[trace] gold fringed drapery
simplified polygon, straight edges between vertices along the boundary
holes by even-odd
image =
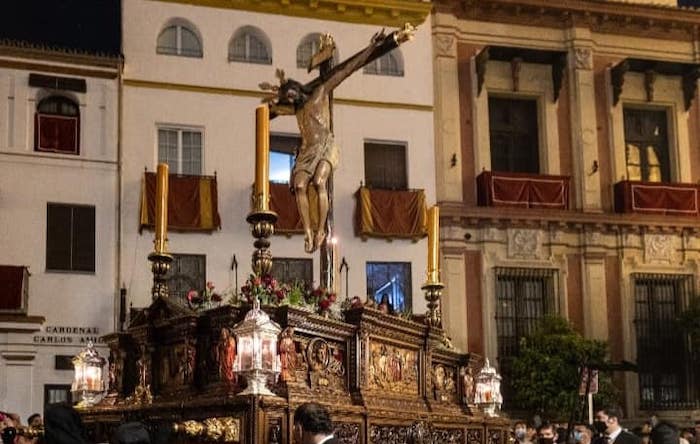
[[[218,201],[217,182],[215,176],[191,176],[169,175],[168,212],[168,229],[183,231],[212,231],[221,227],[221,222],[218,210]],[[156,174],[151,172],[145,172],[142,184],[140,219],[140,230],[144,228],[154,229],[155,219]]]
[[[425,194],[423,190],[412,190],[402,191],[371,189],[362,186],[356,194],[357,199],[356,216],[356,232],[358,236],[365,237],[406,238],[416,239],[427,235],[426,222],[426,215],[427,211]]]
[[[275,227],[275,233],[280,234],[296,234],[303,233],[303,225],[299,214],[295,196],[292,192],[289,185],[285,183],[275,183],[271,182],[269,187],[270,191],[270,209],[278,214],[278,218]],[[316,227],[318,223],[318,212],[317,195],[313,186],[308,187],[311,223],[312,227]]]

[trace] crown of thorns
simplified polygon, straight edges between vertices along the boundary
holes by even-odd
[[[274,85],[268,82],[263,82],[259,84],[260,89],[264,91],[270,91],[271,93],[267,94],[263,99],[263,103],[270,103],[275,101],[278,97],[278,93],[282,85],[287,82],[284,70],[277,68],[275,75],[279,80],[279,85]]]

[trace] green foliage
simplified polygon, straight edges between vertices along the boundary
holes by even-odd
[[[307,286],[303,281],[296,280],[290,285],[290,289],[287,295],[287,301],[288,305],[295,306],[299,306],[304,305],[305,301],[305,295],[307,291]]]
[[[558,316],[545,316],[531,335],[522,339],[519,356],[512,359],[512,385],[514,390],[516,404],[521,407],[550,419],[567,419],[575,403],[579,401],[579,368],[583,362],[595,366],[605,362],[607,354],[607,342],[592,340],[584,338],[572,328],[568,321]],[[617,396],[609,377],[601,372],[599,376],[599,394],[594,396],[597,403],[607,403],[615,400]]]

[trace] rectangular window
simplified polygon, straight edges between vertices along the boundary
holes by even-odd
[[[71,384],[45,384],[44,387],[44,407],[48,406],[52,404],[71,402]]]
[[[301,140],[300,136],[294,135],[282,135],[274,134],[270,136],[270,181],[274,183],[289,183],[291,179],[291,173],[295,158],[295,154],[301,144]]]
[[[365,141],[364,147],[365,182],[367,187],[381,189],[404,190],[408,189],[407,174],[406,144],[398,143]]]
[[[68,355],[55,355],[55,370],[74,370],[74,366],[72,362],[74,356]]]
[[[291,284],[296,281],[306,283],[307,286],[311,286],[313,281],[313,263],[312,259],[291,258],[275,258],[273,262],[272,274],[279,282],[284,283]]]
[[[692,275],[632,274],[633,281],[635,308],[635,325],[637,344],[637,358],[641,409],[668,409],[688,407],[683,404],[692,400],[691,396],[693,372],[687,338],[677,327],[675,319],[688,305],[693,290]]]
[[[628,180],[656,182],[670,182],[670,166],[667,127],[667,115],[665,110],[635,109],[625,108],[623,112],[624,116],[625,150]]]
[[[499,172],[510,172],[539,174],[539,146],[537,101],[533,99],[522,99],[493,97],[488,97],[491,162],[491,170]]]
[[[197,129],[175,128],[158,128],[158,163],[168,163],[170,174],[197,175],[202,175],[202,131]]]
[[[172,254],[173,260],[169,271],[166,275],[166,279],[170,297],[174,300],[180,301],[183,305],[187,305],[187,293],[191,290],[195,290],[200,293],[205,289],[206,283],[206,255],[188,254]]]
[[[95,272],[95,206],[88,206],[47,203],[46,270],[76,271]]]
[[[367,290],[368,297],[372,297],[378,304],[385,300],[389,303],[391,308],[395,311],[411,311],[412,307],[411,262],[366,262]]]
[[[507,401],[512,399],[512,388],[508,385],[512,358],[518,355],[520,348],[520,340],[531,333],[537,326],[538,322],[547,314],[556,313],[556,281],[557,271],[552,269],[508,268],[497,267],[495,271],[496,283],[496,319],[499,369],[504,376],[503,394]]]

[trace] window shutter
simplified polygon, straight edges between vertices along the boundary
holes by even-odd
[[[79,271],[95,271],[95,207],[75,207],[73,210],[73,258],[72,269]]]
[[[62,205],[57,205],[49,204],[47,207],[47,225],[46,268],[50,270],[71,270],[71,234],[72,236],[71,224],[72,212],[70,207]]]

